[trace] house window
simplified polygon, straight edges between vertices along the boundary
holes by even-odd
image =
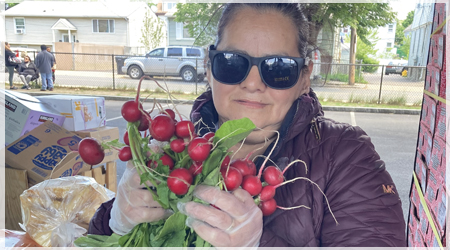
[[[392,43],[390,42],[387,43],[387,48],[391,48],[392,47]]]
[[[25,19],[23,18],[14,18],[15,32],[17,34],[21,34],[25,33]]]
[[[69,39],[69,38],[68,34],[63,34],[62,37],[62,42],[70,42]],[[75,35],[72,35],[72,39],[71,42],[75,42]]]
[[[114,33],[115,27],[115,20],[104,20],[94,19],[93,22],[93,32],[96,33]]]
[[[182,55],[182,48],[168,48],[167,56],[169,57],[173,56],[171,57],[181,57]]]
[[[164,3],[163,7],[164,11],[167,11],[172,9],[175,8],[177,3]]]
[[[187,28],[185,28],[183,23],[176,22],[176,39],[180,39],[191,38],[190,34],[189,33]]]
[[[393,32],[393,27],[394,25],[393,24],[389,24],[388,27],[388,32]]]

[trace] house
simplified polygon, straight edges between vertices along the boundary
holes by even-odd
[[[5,11],[6,40],[14,47],[23,47],[37,49],[43,44],[53,47],[53,51],[60,52],[101,53],[127,54],[144,47],[139,41],[146,12],[150,13],[152,18],[157,18],[145,2],[114,2],[101,0],[96,2],[50,1],[25,1]]]
[[[184,28],[184,24],[179,22],[175,22],[175,12],[177,11],[176,6],[177,2],[159,2],[155,13],[158,17],[164,21],[166,28],[166,42],[165,46],[190,46],[194,44],[195,38],[190,36],[188,30]]]
[[[378,28],[376,32],[377,32],[377,36],[378,40],[375,44],[374,46],[377,50],[377,54],[376,56],[378,57],[387,52],[390,52],[394,54],[396,53],[396,48],[394,48],[395,36],[395,32],[397,23],[395,22],[394,22]]]
[[[409,56],[408,61],[408,65],[415,66],[426,66],[428,59],[428,52],[430,44],[430,38],[432,30],[434,9],[434,2],[430,2],[425,0],[421,0],[416,6],[414,13],[414,17],[413,21],[411,25],[410,32],[411,39]],[[416,69],[412,69],[410,74],[407,75],[416,79],[424,79],[425,75],[425,70]]]

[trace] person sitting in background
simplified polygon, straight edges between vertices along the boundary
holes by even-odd
[[[21,88],[23,89],[31,89],[29,82],[39,78],[39,71],[28,55],[27,54],[24,58],[24,62],[19,65],[18,69],[19,77],[25,85]]]

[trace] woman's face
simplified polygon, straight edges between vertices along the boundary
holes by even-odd
[[[26,62],[30,62],[30,58],[29,57],[25,57],[24,60]]]
[[[264,141],[264,137],[268,137],[274,135],[267,130],[277,130],[294,101],[301,95],[309,91],[309,74],[302,73],[296,85],[290,89],[278,90],[267,87],[262,81],[257,67],[253,66],[245,80],[237,85],[226,85],[215,80],[209,71],[208,75],[212,90],[214,103],[219,115],[220,122],[246,117],[250,118],[257,127],[268,131],[255,131],[247,139],[248,143]],[[251,9],[247,8],[238,12],[225,29],[223,34],[223,38],[217,46],[217,50],[233,51],[247,54],[254,57],[261,57],[271,55],[280,55],[300,57],[297,46],[297,31],[292,21],[276,11],[269,11],[263,14]],[[312,63],[309,68],[312,69]]]

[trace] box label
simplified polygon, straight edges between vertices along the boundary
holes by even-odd
[[[16,108],[17,110],[17,105],[16,105],[12,103],[7,100],[5,100],[5,108],[6,108],[11,111],[14,112],[15,112]]]
[[[52,145],[50,146],[45,148],[39,153],[41,154],[36,155],[32,161],[35,165],[45,170],[53,170],[57,163],[61,161],[67,154],[67,150],[60,146],[56,145]]]
[[[32,135],[29,135],[27,136],[10,147],[9,146],[8,150],[16,155],[18,154],[30,146],[38,142],[40,142],[40,140]]]
[[[54,117],[46,116],[44,115],[40,115],[38,122],[39,120],[39,122],[52,121],[53,123]]]

